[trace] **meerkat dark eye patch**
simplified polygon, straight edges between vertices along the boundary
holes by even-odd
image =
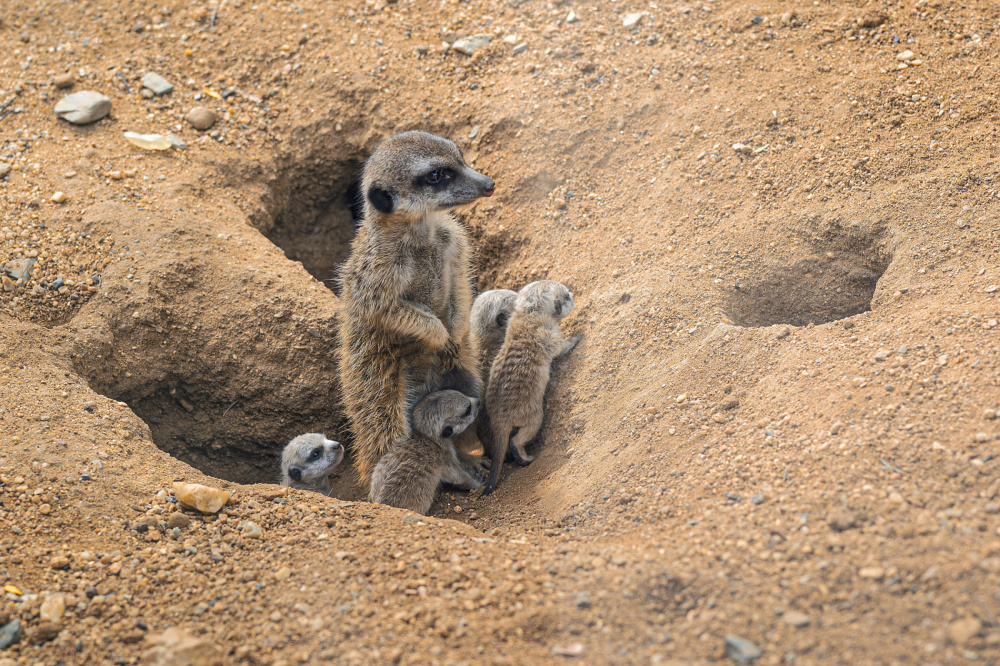
[[[322,454],[323,450],[322,448],[316,448],[311,452],[310,457],[311,460],[315,460],[319,459]]]
[[[297,467],[291,467],[288,472],[291,479],[295,481],[301,481],[302,477],[302,470]]]
[[[378,185],[374,185],[368,189],[368,199],[377,210],[384,214],[391,214],[395,208],[394,197],[392,190],[384,188]]]
[[[508,313],[504,312],[499,312],[496,318],[496,322],[498,327],[503,328],[507,326],[508,322]]]
[[[441,435],[442,439],[451,437],[454,431],[452,426],[445,426],[442,431]]]
[[[420,184],[434,187],[438,187],[443,185],[453,178],[455,173],[452,169],[446,168],[440,168],[429,171],[417,179]]]
[[[554,304],[554,308],[555,314],[557,316],[562,314],[563,304],[561,300],[557,300]]]

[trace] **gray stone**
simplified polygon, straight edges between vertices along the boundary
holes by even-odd
[[[480,131],[480,125],[475,125],[470,132],[468,136],[469,140],[475,139],[478,135]]]
[[[727,656],[735,662],[739,664],[747,664],[751,663],[762,655],[760,648],[750,641],[741,637],[734,635],[726,635],[724,640]]]
[[[9,262],[4,266],[4,272],[11,278],[18,282],[25,282],[30,278],[34,266],[36,262],[36,258],[25,258],[21,259],[16,259]]]
[[[4,650],[15,644],[19,643],[23,635],[23,629],[19,619],[15,619],[0,628],[0,650]]]
[[[149,72],[142,78],[142,85],[156,95],[162,95],[170,93],[174,90],[174,85],[169,82],[162,76],[154,72]]]
[[[186,142],[174,135],[167,135],[167,139],[170,141],[173,147],[178,150],[186,150],[187,146]]]
[[[512,50],[514,55],[519,55],[517,54],[523,53],[527,51],[529,47],[526,42],[522,42],[514,47]]]
[[[574,600],[574,604],[577,609],[589,609],[591,606],[591,602],[589,596],[586,592],[580,592],[575,595]]]
[[[466,55],[471,56],[476,51],[488,45],[491,40],[491,35],[481,34],[465,37],[458,40],[452,44],[452,49],[456,50]]]
[[[761,493],[755,493],[750,499],[751,503],[755,505],[759,505],[765,502],[765,496]]]
[[[112,103],[110,99],[104,95],[93,91],[81,91],[66,96],[55,106],[55,112],[57,116],[73,124],[82,125],[93,123],[107,116],[111,109]]]
[[[12,168],[9,163],[0,163],[0,179],[4,178],[8,175]]]

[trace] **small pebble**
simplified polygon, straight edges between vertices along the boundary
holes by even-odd
[[[19,619],[15,619],[0,627],[0,650],[5,650],[11,646],[19,643],[23,635],[23,628]]]
[[[963,645],[971,640],[979,634],[982,628],[982,622],[976,618],[965,618],[956,621],[950,624],[947,630],[947,636],[950,641],[958,645]]]
[[[626,29],[630,29],[637,26],[642,21],[643,17],[643,13],[629,13],[624,16],[623,21],[623,25]]]
[[[884,578],[885,574],[885,568],[878,566],[869,566],[867,567],[862,567],[858,572],[858,576],[863,579],[872,580],[880,580]]]
[[[788,611],[782,616],[783,621],[787,624],[794,627],[799,628],[807,626],[810,622],[809,617],[803,613],[795,611]]]
[[[263,531],[261,527],[252,521],[246,521],[243,525],[242,532],[243,536],[249,539],[260,539],[263,535]]]
[[[452,44],[451,48],[464,54],[470,56],[478,50],[488,45],[491,40],[491,35],[481,34],[466,37],[459,39]]]
[[[56,76],[53,80],[54,86],[58,89],[64,89],[72,87],[75,82],[75,75],[71,72]]]
[[[52,202],[59,204],[63,203],[67,201],[69,197],[65,193],[61,191],[56,191],[51,198]]]
[[[214,514],[221,510],[227,503],[230,498],[230,492],[198,484],[191,484],[179,482],[173,482],[172,487],[175,496],[183,507],[195,509],[206,514]]]
[[[731,634],[725,636],[725,647],[727,656],[735,662],[739,664],[749,664],[758,658],[762,656],[762,651],[756,644],[744,638]]]
[[[208,130],[213,126],[218,119],[218,115],[212,110],[205,107],[194,107],[184,118],[191,126],[200,131]]]

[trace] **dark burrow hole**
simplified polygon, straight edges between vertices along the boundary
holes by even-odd
[[[266,214],[251,214],[251,219],[261,232],[291,260],[301,262],[306,271],[336,293],[340,291],[337,279],[339,267],[349,257],[351,243],[363,212],[359,180],[363,163],[362,155],[351,155],[334,160],[318,159],[309,164],[298,164],[280,172],[269,185],[265,200]]]
[[[810,240],[809,255],[769,267],[761,279],[737,284],[727,296],[726,313],[733,322],[741,326],[754,327],[787,324],[797,326],[826,323],[869,311],[878,281],[886,271],[892,259],[892,252],[887,248],[885,231],[878,229],[866,229],[854,226],[845,227],[834,225]]]

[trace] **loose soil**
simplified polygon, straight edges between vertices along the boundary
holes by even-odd
[[[524,0],[206,3],[13,0],[0,6],[0,260],[36,259],[26,281],[0,292],[0,585],[0,626],[17,617],[26,629],[21,643],[0,652],[0,665],[137,663],[174,628],[211,662],[286,665],[305,663],[728,663],[725,636],[742,636],[763,651],[755,664],[1000,663],[1000,328],[1000,222],[997,217],[998,9],[996,3],[734,0],[688,4]],[[478,288],[517,287],[544,276],[570,285],[578,306],[563,326],[583,341],[554,371],[535,463],[507,471],[490,499],[446,491],[426,518],[366,503],[347,463],[337,471],[334,498],[276,488],[278,452],[292,435],[319,430],[350,444],[338,399],[336,271],[354,231],[359,165],[380,139],[415,127],[454,138],[472,165],[498,182],[497,194],[460,212],[475,244]],[[56,119],[52,109],[65,92],[95,89],[113,100],[111,116],[83,128]],[[180,511],[168,491],[176,479],[228,489],[234,497],[219,516]],[[124,141],[123,131],[173,133],[187,148],[148,153]],[[208,132],[195,131],[182,117],[194,106],[210,106],[221,118]],[[141,77],[153,69],[177,86],[164,97],[142,97]],[[491,42],[469,57],[441,44],[469,34],[491,34]],[[52,81],[68,71],[77,83],[59,91]]]

